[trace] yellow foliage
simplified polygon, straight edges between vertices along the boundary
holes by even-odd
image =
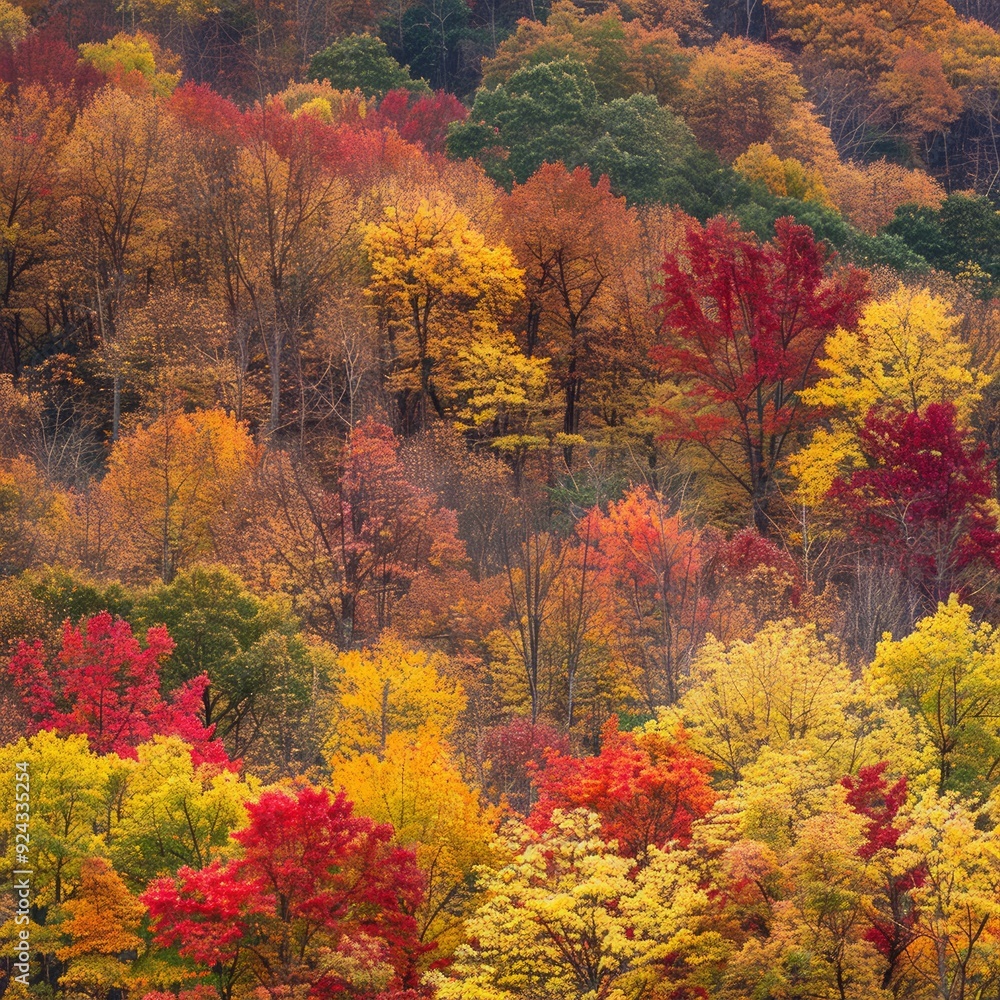
[[[126,796],[108,838],[108,851],[117,868],[134,886],[143,887],[153,878],[171,874],[180,866],[203,867],[232,849],[228,833],[246,823],[245,803],[254,797],[260,782],[251,775],[239,776],[231,771],[204,766],[196,768],[192,762],[190,749],[180,738],[158,736],[138,747],[138,765],[131,776]]]
[[[958,321],[944,300],[923,289],[911,289],[901,285],[889,299],[869,303],[855,331],[839,329],[827,338],[824,357],[818,363],[825,376],[812,388],[799,393],[804,403],[834,410],[829,429],[819,428],[808,445],[789,460],[790,471],[799,480],[798,499],[811,507],[821,503],[835,479],[864,463],[856,433],[871,407],[898,405],[909,411],[919,411],[931,402],[951,402],[956,405],[960,422],[967,422],[988,379],[971,367],[971,350],[954,333]]]
[[[0,750],[0,839],[13,845],[15,777],[17,762],[27,762],[31,786],[31,825],[29,851],[22,867],[33,871],[33,901],[38,905],[60,904],[75,894],[80,884],[82,867],[87,858],[102,851],[102,832],[116,796],[123,788],[134,765],[113,755],[100,756],[90,751],[85,735],[73,735],[63,738],[53,732],[44,730],[28,739],[22,739]]]
[[[0,0],[0,41],[14,47],[26,37],[30,24],[29,18],[22,8],[6,0]]]
[[[878,646],[866,679],[873,692],[901,702],[913,715],[935,751],[935,766],[940,786],[986,797],[996,782],[996,771],[1000,761],[1000,633],[990,625],[973,621],[972,608],[953,595],[947,604],[940,604],[936,613],[921,620],[912,633],[896,641],[888,634]]]
[[[462,921],[474,896],[475,868],[492,860],[496,811],[482,806],[477,792],[464,782],[451,748],[429,724],[417,734],[410,732],[391,732],[381,756],[369,752],[338,763],[333,775],[333,785],[344,790],[359,813],[394,826],[396,843],[415,848],[418,862],[427,879],[425,898],[417,913],[422,940],[439,942],[432,958],[448,957],[463,937]]]
[[[914,923],[915,942],[908,951],[918,978],[934,985],[936,996],[959,996],[968,981],[995,981],[997,976],[996,939],[995,929],[1000,918],[1000,837],[994,816],[955,795],[928,790],[908,809],[907,824],[899,842],[901,849],[895,865],[897,873],[920,868],[924,876],[911,892],[917,917]]]
[[[826,207],[832,207],[830,196],[822,179],[817,171],[807,167],[797,159],[792,158],[782,159],[776,155],[769,143],[759,143],[753,145],[734,162],[734,168],[749,179],[763,183],[772,194],[782,197],[790,197],[805,201],[816,202]]]
[[[108,504],[120,540],[113,557],[123,571],[146,580],[157,574],[168,583],[176,571],[200,556],[213,552],[213,523],[238,499],[245,476],[257,462],[260,454],[244,425],[220,409],[190,413],[171,413],[121,438],[111,451],[108,474],[99,487]]]
[[[664,853],[651,848],[649,864],[635,875],[635,860],[618,855],[615,846],[598,838],[599,818],[581,809],[568,813],[555,810],[552,827],[539,835],[515,823],[508,832],[507,847],[513,859],[501,868],[484,867],[480,873],[487,899],[466,925],[471,944],[458,948],[455,966],[435,978],[441,1000],[514,1000],[529,996],[537,1000],[637,1000],[651,991],[658,979],[658,966],[669,956],[672,961],[717,957],[721,947],[717,934],[702,929],[701,914],[707,910],[708,898],[683,851]]]
[[[417,741],[429,732],[446,740],[454,730],[459,716],[466,706],[466,698],[461,684],[442,676],[448,662],[443,655],[409,650],[395,637],[386,634],[375,648],[342,653],[338,661],[341,675],[337,683],[331,729],[326,748],[327,758],[334,771],[345,761],[364,754],[384,755],[390,734],[402,733]]]
[[[679,714],[692,736],[692,747],[714,761],[727,780],[738,781],[746,768],[757,759],[764,746],[776,751],[790,744],[808,743],[829,750],[842,743],[849,728],[845,711],[855,692],[849,671],[811,625],[802,626],[786,621],[767,625],[750,642],[738,641],[726,647],[711,635],[696,656],[691,668],[691,686],[679,704]]]
[[[79,45],[82,59],[93,64],[101,72],[113,77],[118,74],[124,82],[131,77],[143,80],[153,95],[160,97],[169,96],[180,82],[181,72],[166,72],[161,63],[174,61],[163,53],[153,36],[141,31],[131,35],[121,32],[105,43],[86,43]]]

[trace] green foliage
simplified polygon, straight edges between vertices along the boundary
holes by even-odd
[[[448,140],[448,150],[451,156],[480,158],[489,176],[508,187],[515,181],[522,184],[542,163],[561,161],[569,169],[583,164],[592,134],[592,120],[598,105],[597,92],[583,64],[569,59],[524,68],[493,90],[481,90],[477,94],[467,123],[452,126]]]
[[[167,691],[205,673],[211,681],[204,694],[202,714],[207,725],[214,725],[234,756],[274,754],[275,760],[288,764],[298,751],[308,753],[308,748],[294,747],[289,726],[308,715],[315,696],[323,689],[331,656],[304,638],[286,600],[276,594],[263,599],[250,591],[234,573],[220,566],[200,566],[178,574],[170,584],[154,587],[137,599],[132,620],[140,628],[165,624],[177,647],[162,672]]]
[[[477,158],[493,179],[509,188],[514,182],[523,183],[545,162],[562,162],[569,170],[586,164],[595,179],[607,173],[616,194],[624,195],[631,203],[675,203],[701,217],[712,213],[719,188],[727,181],[714,158],[699,151],[689,130],[673,112],[660,106],[652,95],[637,94],[603,103],[584,65],[573,59],[566,58],[521,68],[494,89],[478,91],[468,121],[452,126],[447,147],[451,156]]]
[[[992,201],[986,197],[954,194],[947,197],[938,210],[912,205],[901,206],[885,232],[902,240],[912,253],[920,257],[933,267],[949,272],[984,298],[995,295],[1000,281],[1000,214]]]
[[[326,80],[337,90],[351,91],[358,88],[367,96],[381,99],[388,91],[402,88],[417,93],[430,93],[430,88],[425,80],[412,78],[408,66],[401,66],[392,56],[383,40],[368,34],[353,34],[339,39],[325,49],[313,55],[309,67],[309,78],[313,80]]]

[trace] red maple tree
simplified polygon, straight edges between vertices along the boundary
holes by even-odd
[[[904,827],[897,823],[897,816],[907,797],[908,782],[905,774],[890,786],[883,775],[890,763],[883,761],[875,765],[862,767],[856,777],[846,776],[840,782],[847,790],[846,802],[858,813],[868,819],[865,831],[865,841],[857,853],[864,860],[869,861],[880,851],[895,852]],[[922,865],[897,874],[888,872],[879,894],[872,899],[869,927],[864,936],[885,956],[887,964],[883,974],[882,989],[890,988],[900,961],[914,938],[915,910],[910,891],[924,883],[926,870]]]
[[[853,535],[866,545],[888,550],[900,573],[923,593],[931,608],[954,592],[961,592],[977,570],[1000,568],[1000,529],[990,502],[994,497],[993,465],[985,460],[985,444],[971,444],[956,424],[956,409],[951,403],[930,404],[924,413],[870,410],[858,435],[868,466],[834,482],[830,495],[841,504],[852,523]]]
[[[32,732],[50,728],[62,733],[84,733],[95,751],[136,759],[136,747],[156,735],[177,735],[191,745],[194,762],[231,766],[221,741],[213,738],[214,727],[204,728],[197,714],[210,679],[204,674],[179,687],[167,702],[160,692],[160,668],[175,646],[163,626],[148,629],[145,648],[133,634],[129,623],[105,611],[91,617],[78,627],[67,621],[63,627],[61,648],[52,654],[41,640],[20,643],[8,665],[9,674],[32,720]]]
[[[673,737],[659,732],[637,734],[619,731],[616,715],[603,726],[601,754],[589,757],[573,757],[552,749],[546,753],[546,768],[535,773],[540,797],[528,821],[535,829],[543,830],[551,823],[553,811],[586,808],[598,814],[602,822],[601,834],[604,840],[616,840],[623,855],[642,860],[650,846],[662,849],[675,842],[683,846],[690,842],[692,822],[709,811],[716,800],[709,781],[712,764],[690,748],[686,734],[680,728]]]
[[[771,528],[769,508],[777,467],[789,439],[803,427],[811,414],[797,394],[813,383],[826,336],[838,326],[852,326],[866,294],[867,275],[851,266],[832,269],[833,257],[808,227],[787,218],[777,220],[774,239],[764,244],[721,216],[703,227],[691,219],[682,237],[680,250],[668,256],[663,267],[662,340],[650,353],[665,375],[677,381],[678,396],[672,405],[659,408],[665,438],[696,442],[751,499],[754,524],[763,535]]]
[[[353,806],[342,793],[333,798],[326,789],[306,785],[295,790],[268,791],[248,806],[249,824],[233,836],[242,849],[239,858],[197,870],[182,868],[176,877],[155,880],[141,899],[149,908],[154,937],[160,947],[176,947],[181,955],[202,967],[204,977],[213,977],[220,996],[228,1000],[236,982],[247,979],[256,984],[262,996],[284,996],[297,988],[313,998],[349,997],[370,1000],[401,1000],[429,995],[420,984],[419,957],[434,947],[420,943],[413,913],[423,897],[423,879],[412,852],[392,845],[392,828],[353,814]]]

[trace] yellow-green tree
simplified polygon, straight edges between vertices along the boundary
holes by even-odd
[[[81,735],[62,737],[53,732],[44,730],[28,739],[24,738],[0,750],[0,805],[4,809],[0,823],[1,838],[18,862],[14,867],[32,870],[33,903],[38,906],[59,905],[74,894],[80,885],[82,866],[86,858],[101,851],[102,837],[123,794],[132,765],[114,755],[99,756],[89,750],[87,739]],[[18,762],[26,762],[30,779],[30,840],[26,854],[14,854],[15,780]]]
[[[92,64],[103,73],[120,83],[133,88],[140,83],[156,96],[169,96],[180,81],[181,72],[170,72],[163,67],[163,54],[154,36],[140,31],[133,34],[119,33],[105,43],[85,43],[80,46],[81,57]]]
[[[974,621],[972,608],[953,595],[947,604],[940,604],[936,613],[919,621],[912,633],[896,641],[889,635],[879,644],[866,680],[873,690],[897,699],[911,712],[934,748],[940,790],[950,789],[985,797],[1000,780],[1000,633],[991,625]]]
[[[517,824],[509,831],[507,847],[513,858],[505,865],[480,871],[488,898],[466,925],[471,943],[459,948],[450,975],[438,977],[441,1000],[513,1000],[529,996],[538,1000],[630,1000],[648,995],[663,983],[664,970],[683,980],[703,958],[718,957],[720,941],[702,926],[701,915],[707,910],[708,897],[683,852],[665,853],[652,849],[649,864],[636,874],[633,860],[619,855],[614,846],[598,838],[599,817],[583,810],[554,813],[552,825],[541,835]]]
[[[970,348],[962,342],[955,330],[958,320],[945,300],[924,289],[912,289],[901,285],[889,298],[868,304],[855,330],[839,329],[826,339],[825,356],[818,363],[824,375],[815,386],[799,393],[804,404],[828,408],[834,412],[829,429],[818,428],[807,446],[790,460],[790,468],[799,481],[799,500],[814,506],[823,500],[836,478],[865,464],[857,433],[871,407],[897,407],[910,412],[920,411],[931,402],[953,402],[957,408],[959,422],[966,424],[987,380],[972,367]]]
[[[137,891],[155,877],[173,874],[182,866],[202,868],[227,851],[230,832],[246,823],[244,803],[255,796],[259,783],[251,776],[241,778],[232,771],[193,765],[189,747],[177,737],[155,737],[153,741],[138,746],[138,763],[130,777],[126,794],[107,838],[107,849],[117,869]]]

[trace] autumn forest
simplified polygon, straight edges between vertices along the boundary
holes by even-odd
[[[997,1000],[1000,986],[1000,4],[991,0],[333,0],[0,0],[0,846],[0,996],[8,1000]]]

